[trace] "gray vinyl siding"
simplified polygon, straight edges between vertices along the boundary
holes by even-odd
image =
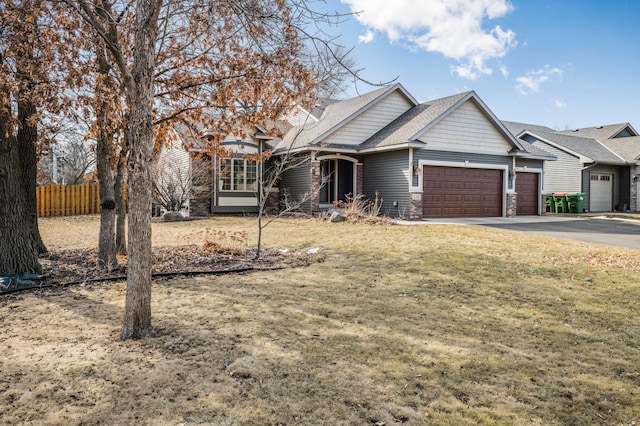
[[[526,136],[525,140],[557,157],[557,161],[546,161],[543,179],[543,193],[566,192],[571,193],[580,192],[583,185],[581,181],[581,172],[583,165],[577,157],[553,146],[530,136]]]
[[[280,182],[280,194],[282,199],[285,190],[288,190],[290,198],[294,200],[311,190],[311,171],[310,160],[307,160],[295,168],[289,170],[284,173]],[[306,213],[311,213],[310,202],[308,201],[301,206],[299,210]]]
[[[525,167],[529,168],[542,169],[548,162],[546,164],[543,160],[539,160],[527,159],[517,158],[516,161],[516,167]]]
[[[419,139],[424,142],[432,149],[440,149],[446,151],[471,152],[482,152],[486,154],[500,154],[508,152],[513,147],[509,141],[485,115],[473,101],[469,100],[452,112]]]
[[[378,199],[382,199],[382,206],[381,213],[386,215],[395,216],[408,216],[409,189],[409,155],[408,150],[402,150],[366,155],[363,160],[363,191],[365,196],[372,201],[378,193]]]
[[[380,130],[413,106],[398,90],[389,95],[348,123],[324,139],[323,143],[332,143],[358,145]]]

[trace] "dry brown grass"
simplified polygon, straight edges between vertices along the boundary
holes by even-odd
[[[640,286],[638,279],[640,252],[490,229],[448,225],[378,226],[293,219],[274,223],[266,229],[265,242],[271,248],[307,249],[319,247],[326,262],[288,270],[155,282],[153,289],[153,321],[160,334],[157,338],[123,342],[118,339],[124,302],[124,282],[25,294],[0,300],[1,341],[0,424],[204,424],[227,425],[298,424],[356,425],[431,424],[595,424],[630,425],[640,423],[640,320],[637,314]],[[201,244],[205,227],[248,233],[250,245],[254,244],[255,220],[248,218],[219,218],[203,221],[154,224],[155,245]],[[42,220],[42,233],[50,248],[84,248],[94,246],[98,229],[96,218]],[[588,257],[591,261],[591,281],[586,280]]]

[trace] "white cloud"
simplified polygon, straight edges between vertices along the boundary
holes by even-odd
[[[526,76],[516,78],[517,84],[516,88],[522,95],[526,95],[539,92],[542,84],[548,81],[553,77],[557,77],[561,78],[564,72],[559,68],[546,65],[544,67],[538,70],[534,70],[527,72]]]
[[[513,31],[496,26],[487,30],[483,26],[484,21],[502,17],[511,11],[512,7],[508,0],[395,0],[391,3],[387,0],[342,0],[355,12],[360,12],[355,18],[369,30],[360,40],[368,40],[369,32],[378,31],[385,33],[391,41],[406,41],[421,49],[430,52],[436,52],[457,61],[459,65],[453,66],[451,70],[463,78],[474,79],[481,75],[490,75],[493,70],[487,65],[487,61],[504,56],[510,48],[516,45],[515,35]]]
[[[557,98],[554,100],[554,104],[557,109],[565,109],[567,108],[567,104],[565,100],[561,98]]]
[[[365,34],[361,35],[360,35],[358,39],[360,43],[365,43],[365,44],[370,42],[373,41],[375,35],[374,31],[370,30],[367,30]]]
[[[509,74],[509,71],[507,67],[503,64],[499,66],[499,69],[503,77],[507,78]]]

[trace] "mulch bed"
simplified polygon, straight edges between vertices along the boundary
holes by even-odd
[[[152,272],[154,280],[165,279],[181,275],[200,275],[239,272],[253,270],[277,269],[306,266],[323,260],[321,255],[308,253],[304,251],[290,251],[262,250],[260,258],[255,259],[255,250],[226,248],[209,243],[204,245],[189,245],[154,249],[152,253]],[[118,265],[109,270],[99,267],[97,249],[75,249],[73,250],[54,250],[40,256],[40,262],[44,271],[43,278],[34,282],[34,286],[24,285],[15,285],[0,288],[0,294],[21,288],[32,289],[47,287],[63,287],[69,285],[103,281],[126,280],[126,272],[127,256],[117,255]]]

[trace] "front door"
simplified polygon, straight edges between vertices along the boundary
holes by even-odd
[[[353,195],[353,163],[349,161],[338,159],[321,160],[321,177],[324,183],[321,187],[319,196],[321,205],[330,205],[337,201],[347,201],[347,196]]]

